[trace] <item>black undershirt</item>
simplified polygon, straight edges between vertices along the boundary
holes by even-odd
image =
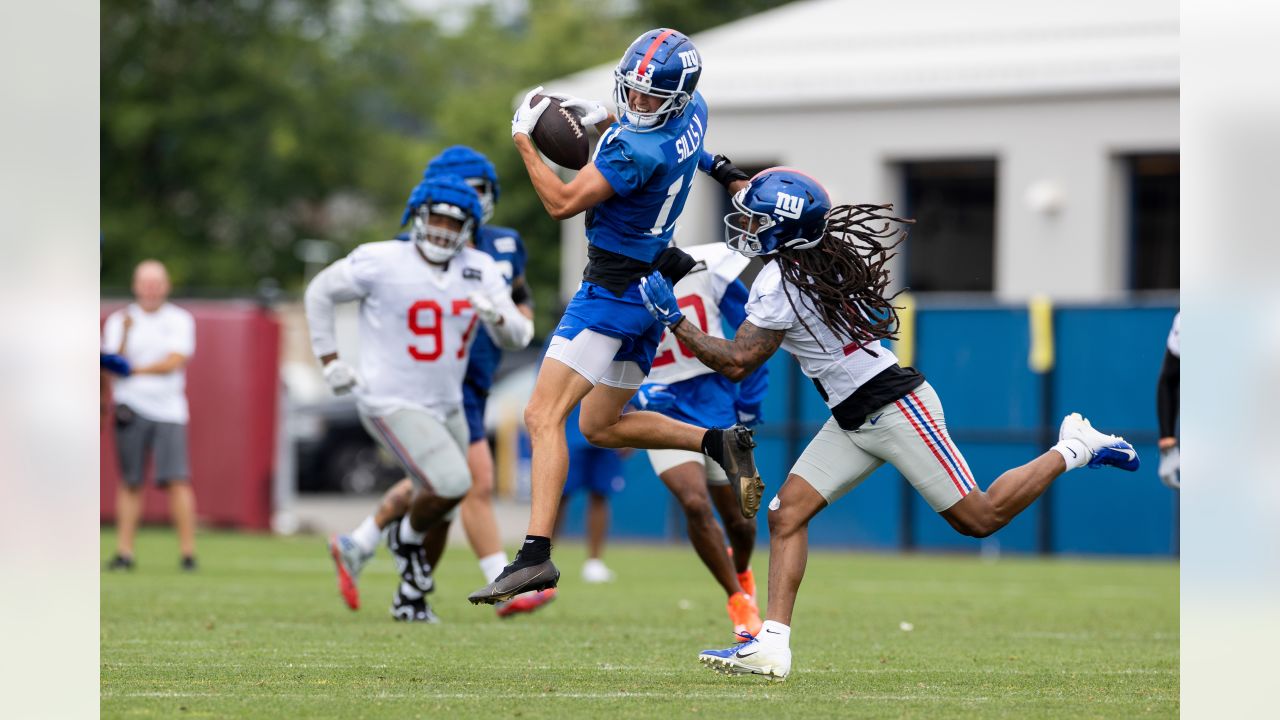
[[[603,287],[618,297],[622,297],[629,286],[655,271],[660,272],[669,279],[673,286],[695,266],[696,262],[688,254],[676,247],[665,247],[652,262],[645,262],[588,244],[587,263],[583,276],[584,280]]]
[[[602,249],[594,245],[587,245],[587,264],[583,275],[583,279],[605,288],[616,296],[621,297],[630,285],[649,274],[651,263],[631,258],[621,254]]]
[[[831,409],[832,416],[843,430],[852,431],[861,427],[870,413],[903,397],[923,384],[925,380],[924,375],[914,368],[904,368],[895,364],[879,373],[862,385],[850,396]],[[828,395],[817,379],[812,380],[825,401]]]

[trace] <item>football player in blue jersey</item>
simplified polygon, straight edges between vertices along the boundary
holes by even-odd
[[[754,578],[750,565],[756,537],[756,524],[739,513],[726,477],[717,465],[702,453],[679,450],[648,450],[653,469],[684,509],[687,533],[697,554],[727,594],[726,607],[734,632],[758,633],[761,626]],[[694,425],[723,426],[739,422],[750,427],[760,423],[762,399],[767,389],[767,368],[762,365],[737,384],[703,364],[668,331],[659,346],[648,381],[638,392],[636,405]],[[738,278],[750,261],[720,241],[683,248],[699,263],[674,286],[675,301],[702,330],[717,338],[729,337],[725,329],[736,330],[746,317],[747,288]],[[713,507],[719,512],[724,529],[716,522]],[[726,534],[732,553],[725,550]]]
[[[762,485],[755,469],[752,434],[746,427],[710,430],[650,412],[621,413],[647,375],[664,328],[645,311],[638,280],[655,270],[677,281],[694,265],[692,259],[669,244],[700,162],[707,125],[707,105],[696,89],[703,63],[690,38],[664,27],[644,33],[629,46],[615,71],[615,100],[619,118],[597,102],[559,95],[561,102],[602,133],[593,159],[567,184],[543,161],[529,136],[550,99],[529,105],[541,87],[524,97],[512,120],[512,135],[533,186],[548,213],[559,221],[587,211],[588,260],[581,286],[557,326],[524,416],[532,441],[532,505],[528,533],[519,554],[496,581],[470,595],[472,603],[495,603],[525,591],[554,587],[560,574],[550,559],[550,542],[568,463],[564,425],[573,408],[581,402],[580,428],[590,443],[600,447],[665,448],[705,452],[724,468],[745,517],[758,511]]]
[[[484,424],[487,397],[503,353],[483,327],[478,327],[471,345],[463,388],[463,403],[468,432],[467,461],[473,485],[459,507],[463,526],[485,579],[492,582],[507,563],[493,507],[494,466]],[[473,234],[471,245],[494,259],[511,290],[511,298],[521,313],[532,320],[532,297],[525,276],[526,251],[520,235],[514,229],[489,225],[501,190],[495,168],[485,155],[465,145],[448,147],[429,162],[423,174],[423,180],[444,175],[460,176],[477,192],[482,210],[482,223]],[[337,565],[343,596],[352,610],[359,606],[356,579],[362,567],[375,552],[379,533],[407,512],[414,484],[407,477],[387,492],[377,510],[349,535],[336,535],[330,539],[330,551]],[[427,587],[434,587],[430,574],[444,551],[452,516],[429,528],[425,541]],[[554,598],[554,591],[546,591],[519,598],[519,602],[499,603],[496,609],[500,617],[536,609]],[[408,233],[397,237],[409,241]]]

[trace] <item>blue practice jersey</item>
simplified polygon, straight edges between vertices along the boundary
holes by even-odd
[[[626,121],[617,122],[601,136],[593,162],[617,194],[595,206],[589,213],[586,226],[587,242],[605,250],[648,263],[670,243],[675,225],[683,209],[695,175],[707,126],[707,104],[696,91],[686,110],[651,132],[635,132]]]
[[[525,274],[526,252],[520,235],[514,229],[485,225],[479,228],[475,235],[475,247],[494,258],[509,287],[515,278]],[[466,371],[465,382],[486,393],[492,385],[494,374],[501,361],[502,352],[484,328],[479,326],[471,349],[470,360]]]

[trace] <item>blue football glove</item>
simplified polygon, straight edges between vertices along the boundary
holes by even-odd
[[[649,383],[641,386],[637,392],[635,398],[636,403],[641,410],[663,412],[669,409],[675,404],[676,398],[672,393],[668,392],[668,386],[664,384]]]
[[[124,377],[128,377],[132,371],[129,361],[121,355],[112,353],[100,353],[100,368],[108,372]]]
[[[645,306],[652,316],[669,328],[673,328],[685,318],[679,309],[670,280],[657,271],[640,280],[640,289]]]
[[[755,427],[763,421],[762,410],[760,403],[752,403],[750,404],[736,404],[735,409],[737,417],[738,423],[747,427]]]

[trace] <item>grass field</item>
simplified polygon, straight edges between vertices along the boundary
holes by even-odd
[[[559,600],[537,615],[503,621],[464,600],[482,582],[468,547],[454,547],[440,568],[434,603],[443,625],[409,626],[392,622],[386,610],[396,578],[384,549],[362,577],[365,608],[354,614],[340,604],[322,539],[203,534],[198,574],[179,573],[173,536],[151,531],[139,538],[139,568],[131,574],[103,573],[101,589],[101,708],[103,717],[394,718],[521,717],[901,718],[989,718],[1176,717],[1178,713],[1178,571],[1175,563],[906,556],[814,552],[793,624],[793,674],[785,683],[716,675],[695,661],[698,650],[731,644],[722,596],[690,549],[671,546],[611,547],[608,558],[620,579],[606,586],[585,586],[576,576],[584,554],[577,545],[558,548],[555,556],[564,573]],[[113,547],[112,536],[102,534],[104,561]],[[768,563],[762,554],[754,564],[762,579]]]

